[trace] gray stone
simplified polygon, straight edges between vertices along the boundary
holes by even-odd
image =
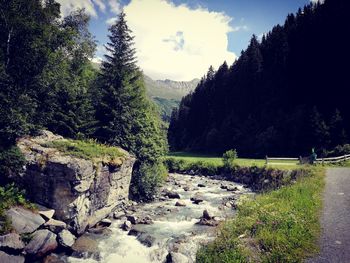
[[[179,193],[172,191],[167,190],[164,194],[164,196],[166,196],[171,199],[180,199],[181,197]]]
[[[116,219],[120,219],[124,217],[125,217],[125,213],[120,211],[116,212],[113,213],[113,218]]]
[[[19,207],[13,207],[11,208],[5,212],[5,214],[11,222],[14,229],[18,234],[31,233],[38,229],[41,225],[45,223],[45,220],[38,214],[31,211],[30,210]]]
[[[2,251],[0,251],[0,262],[3,263],[24,263],[25,259],[23,256],[16,256],[10,255]]]
[[[38,209],[38,213],[46,220],[50,220],[53,216],[55,214],[55,210],[53,209],[48,208],[44,206],[37,204],[36,205]]]
[[[228,186],[227,189],[227,191],[232,191],[230,192],[237,191],[238,191],[238,188],[234,186]]]
[[[167,263],[188,263],[190,262],[189,258],[188,258],[184,255],[180,253],[172,252],[171,252],[167,255],[166,262]]]
[[[22,250],[24,247],[25,246],[21,239],[21,237],[16,233],[12,233],[2,236],[0,236],[0,249],[15,251]]]
[[[131,222],[133,224],[138,224],[138,217],[130,215],[127,215],[127,220]]]
[[[59,256],[55,254],[51,254],[47,256],[46,256],[43,261],[43,263],[66,263],[66,262],[59,258]]]
[[[132,223],[131,222],[127,220],[127,221],[124,222],[121,227],[124,231],[129,231],[132,227]]]
[[[150,235],[145,233],[141,233],[141,234],[137,236],[137,239],[139,242],[147,247],[149,247],[153,246],[154,243],[156,239],[154,239],[156,238]]]
[[[67,224],[62,221],[57,220],[53,219],[51,219],[45,223],[44,226],[44,227],[57,234],[58,233],[62,231],[62,230],[67,228]]]
[[[97,226],[98,227],[91,228],[88,230],[88,234],[89,233],[97,235],[108,236],[112,234],[112,230],[107,227]]]
[[[75,232],[81,234],[88,228],[95,225],[100,221],[108,216],[115,208],[119,204],[128,199],[129,193],[129,188],[133,165],[136,159],[126,151],[119,149],[124,156],[112,161],[106,161],[101,158],[101,162],[98,162],[67,155],[61,152],[56,149],[45,146],[54,141],[61,140],[64,138],[47,131],[43,131],[41,135],[36,137],[25,137],[18,140],[17,145],[25,157],[26,162],[24,174],[18,175],[13,174],[11,179],[17,183],[22,188],[26,189],[28,196],[33,201],[55,210],[55,219],[63,221]]]
[[[203,197],[197,194],[197,195],[194,196],[189,199],[195,204],[198,204],[204,201]]]
[[[78,238],[73,245],[72,248],[74,252],[72,254],[73,257],[83,258],[87,258],[92,257],[92,258],[97,259],[100,257],[98,247],[98,243],[90,237],[88,235],[84,234],[84,235]]]
[[[186,203],[182,200],[178,200],[175,204],[175,206],[185,207],[186,205]]]
[[[63,246],[64,247],[68,248],[72,247],[75,242],[76,238],[70,231],[66,230],[63,230],[58,234],[58,238],[59,244]]]
[[[203,212],[202,218],[207,219],[209,220],[213,218],[213,216],[209,214],[208,210],[205,209]]]
[[[50,231],[45,229],[46,230],[39,230],[34,233],[31,240],[27,246],[24,249],[25,252],[31,255],[35,255],[37,257],[41,257],[56,249],[58,245],[56,239],[56,234],[55,234]]]
[[[141,217],[138,221],[137,219],[137,223],[140,224],[144,224],[148,225],[153,224],[153,219],[149,216],[148,215]]]
[[[109,227],[112,223],[113,222],[109,219],[106,218],[102,220],[98,223],[98,226],[105,227]]]

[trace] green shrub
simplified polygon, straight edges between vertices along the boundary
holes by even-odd
[[[8,175],[12,173],[20,173],[22,170],[25,163],[25,159],[19,148],[16,146],[12,146],[12,147],[5,149],[1,149],[0,147],[0,184],[3,185],[8,182],[7,179]]]
[[[224,167],[229,168],[233,167],[235,165],[235,161],[238,157],[238,155],[236,149],[232,149],[227,151],[223,154],[222,158],[224,165]]]
[[[154,163],[149,163],[145,162],[141,163],[137,161],[134,166],[131,185],[130,189],[130,193],[133,198],[138,200],[149,201],[153,200],[157,192],[157,189],[167,177],[167,170],[162,162]]]

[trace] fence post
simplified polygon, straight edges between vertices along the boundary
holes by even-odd
[[[265,164],[267,165],[268,163],[268,157],[267,154],[265,158],[266,160]]]
[[[302,162],[302,156],[299,156],[299,163],[301,166]]]
[[[324,158],[322,156],[322,166],[324,166]]]

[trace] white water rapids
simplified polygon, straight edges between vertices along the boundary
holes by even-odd
[[[75,263],[85,262],[90,263],[100,262],[105,263],[146,263],[165,262],[169,252],[173,251],[181,254],[187,257],[188,262],[194,262],[196,253],[199,246],[212,240],[215,236],[215,227],[201,225],[197,224],[205,209],[213,216],[221,220],[233,216],[236,211],[230,206],[243,194],[249,194],[250,191],[239,184],[221,180],[213,179],[206,177],[175,174],[170,174],[164,189],[180,194],[180,199],[187,205],[182,207],[174,206],[179,199],[171,199],[161,196],[161,199],[148,204],[139,204],[135,206],[128,213],[141,217],[147,215],[153,219],[153,224],[137,224],[132,227],[149,240],[152,245],[149,247],[141,243],[138,238],[121,229],[121,226],[125,219],[119,220],[114,220],[110,227],[111,233],[106,236],[96,236],[100,253],[98,260],[90,258],[81,259],[72,257],[63,257],[64,261]],[[194,204],[189,198],[199,194],[204,201],[198,204]],[[227,190],[226,187],[231,188],[238,187],[233,191]],[[202,183],[205,187],[198,187]]]

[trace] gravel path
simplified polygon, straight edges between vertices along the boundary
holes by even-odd
[[[313,259],[306,261],[310,263],[326,263],[324,262],[345,263],[350,262],[350,168],[333,168],[327,170],[326,179],[326,183],[324,195],[324,207],[321,219],[322,232],[320,242],[320,255],[319,255]]]

